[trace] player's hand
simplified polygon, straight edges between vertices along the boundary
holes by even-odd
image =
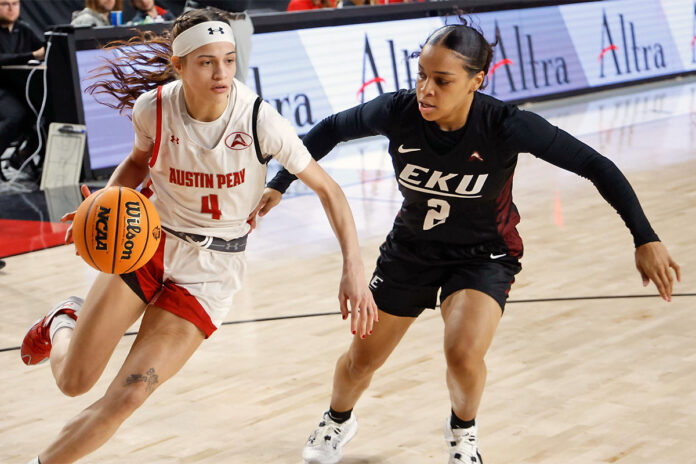
[[[662,242],[657,241],[647,243],[636,248],[635,257],[636,267],[641,275],[644,286],[647,286],[651,280],[656,286],[662,298],[667,301],[671,301],[674,278],[670,269],[673,269],[677,280],[681,281],[680,267],[671,257]]]
[[[66,245],[73,242],[72,233],[72,222],[66,231],[65,239],[64,240]],[[62,222],[69,222],[67,221],[73,222],[76,211],[74,211],[66,214],[59,220]],[[83,184],[80,187],[80,189],[84,199],[86,199],[91,193],[87,185]]]
[[[282,193],[272,188],[266,188],[256,208],[252,211],[248,217],[247,222],[251,227],[252,231],[256,226],[256,220],[257,216],[263,216],[269,212],[273,208],[279,204],[282,198]]]
[[[344,321],[350,313],[351,319],[351,334],[356,334],[363,338],[372,333],[374,323],[379,321],[378,309],[371,292],[368,287],[365,277],[362,262],[356,265],[350,264],[344,264],[342,276],[339,291],[339,296],[340,308]]]
[[[42,47],[32,52],[33,58],[40,61],[45,59],[45,49],[42,45]]]

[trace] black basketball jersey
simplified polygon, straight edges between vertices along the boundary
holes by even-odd
[[[469,245],[503,240],[513,256],[520,255],[522,250],[521,240],[515,228],[519,221],[519,216],[511,198],[512,180],[518,154],[501,143],[500,135],[495,132],[503,118],[504,106],[481,112],[483,94],[476,94],[467,123],[458,133],[458,139],[450,146],[438,144],[436,139],[439,131],[434,124],[424,120],[418,111],[415,92],[402,92],[393,96],[391,124],[385,125],[383,132],[390,140],[389,149],[399,188],[405,198],[395,225],[405,227],[419,239]],[[497,120],[492,124],[487,123],[491,116]]]
[[[633,234],[636,246],[658,239],[649,224],[628,181],[612,162],[581,142],[537,115],[476,91],[465,127],[453,132],[442,132],[435,123],[424,120],[419,112],[415,91],[403,90],[383,95],[367,103],[328,117],[315,126],[303,139],[314,159],[320,159],[339,142],[381,133],[389,139],[389,149],[398,185],[404,199],[394,225],[394,233],[418,240],[468,245],[503,241],[512,256],[521,256],[522,243],[516,229],[520,219],[512,198],[513,177],[519,153],[529,152],[540,158],[590,179],[604,197],[620,214]],[[283,192],[294,177],[282,171],[268,185]]]

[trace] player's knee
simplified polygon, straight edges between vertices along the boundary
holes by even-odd
[[[445,355],[447,363],[449,369],[465,374],[478,372],[484,364],[483,354],[471,346],[464,344],[453,344],[453,345],[445,347]]]
[[[144,404],[150,393],[143,385],[132,385],[124,388],[118,388],[111,392],[105,399],[110,411],[111,415],[124,418],[128,416]]]
[[[74,397],[81,395],[89,391],[97,381],[98,377],[93,376],[79,372],[75,373],[70,373],[64,372],[56,378],[56,383],[61,392],[67,396]]]
[[[149,395],[149,393],[143,386],[138,388],[127,388],[122,395],[120,403],[124,413],[128,413],[132,412],[139,408],[145,402]]]
[[[347,357],[347,362],[348,372],[351,378],[358,380],[360,380],[370,376],[380,367],[382,363],[369,356],[349,353]]]

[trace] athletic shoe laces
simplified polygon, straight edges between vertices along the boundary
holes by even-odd
[[[335,449],[342,439],[343,437],[343,424],[336,423],[330,419],[324,419],[319,423],[319,427],[315,431],[310,438],[310,443],[317,445],[328,445]],[[318,443],[314,443],[320,436],[322,440]]]
[[[476,434],[467,429],[452,429],[452,433],[454,440],[449,442],[452,449],[454,459],[460,459],[464,462],[462,458],[465,457],[476,457],[478,451]]]

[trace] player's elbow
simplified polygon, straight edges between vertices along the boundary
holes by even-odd
[[[331,203],[345,199],[343,192],[338,184],[330,177],[326,174],[326,179],[318,185],[316,189],[314,189],[315,193],[317,194],[323,204]]]

